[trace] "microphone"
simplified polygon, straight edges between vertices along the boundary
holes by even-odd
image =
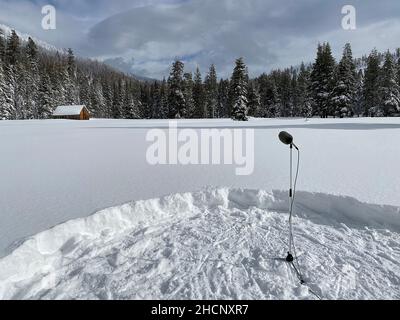
[[[288,145],[294,144],[293,143],[293,136],[288,133],[289,132],[282,131],[281,133],[280,131],[279,137],[280,141],[285,144]]]
[[[300,149],[293,143],[294,139],[292,135],[285,131],[281,131],[279,135],[279,138],[282,143],[286,145],[290,145],[291,147],[295,147],[297,151],[298,150]]]

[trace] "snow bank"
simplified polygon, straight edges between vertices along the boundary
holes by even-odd
[[[288,203],[286,192],[219,188],[211,188],[202,192],[178,194],[159,199],[134,202],[101,211],[87,218],[69,221],[28,239],[10,255],[0,260],[0,299],[19,298],[129,299],[152,298],[156,299],[195,298],[312,298],[307,289],[299,288],[295,278],[276,261],[268,260],[264,255],[277,257],[284,254]],[[306,274],[311,280],[314,290],[331,298],[352,298],[351,287],[343,285],[342,292],[333,291],[327,284],[338,278],[337,264],[345,271],[338,271],[341,278],[356,268],[366,268],[377,277],[385,278],[389,272],[393,280],[391,284],[399,286],[400,280],[395,274],[399,274],[400,242],[400,208],[365,204],[351,198],[322,194],[302,192],[298,194],[296,227],[301,249],[312,252],[301,261],[312,270]],[[365,266],[358,264],[343,264],[345,257],[365,255],[365,247],[356,244],[358,240],[368,247],[370,256],[383,238],[391,251],[380,248],[375,259]],[[361,281],[361,286],[366,287],[360,294],[365,298],[394,297],[396,290],[372,290],[370,282]],[[225,290],[214,283],[213,273],[220,273],[226,278],[224,282]],[[328,254],[332,265],[328,267],[317,258]],[[224,265],[234,264],[241,270],[223,269]],[[288,281],[292,287],[293,291],[286,291]],[[193,278],[199,282],[188,287]],[[384,263],[378,259],[384,259],[390,262]],[[211,262],[212,266],[203,267]],[[236,281],[240,287],[234,287]],[[210,255],[215,258],[210,262]],[[320,282],[314,278],[321,277]],[[257,284],[258,289],[251,287]]]

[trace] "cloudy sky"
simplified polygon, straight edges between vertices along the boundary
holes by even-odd
[[[278,67],[297,65],[302,61],[313,62],[318,42],[330,41],[336,57],[339,57],[345,42],[351,42],[355,56],[359,56],[369,52],[375,47],[379,50],[394,49],[400,46],[400,0],[111,0],[0,0],[0,22],[41,39],[61,48],[72,47],[78,55],[106,60],[111,60],[138,75],[156,78],[167,76],[169,67],[172,61],[177,58],[184,60],[189,72],[197,66],[205,73],[211,63],[216,64],[219,75],[225,77],[230,76],[235,58],[243,56],[248,64],[250,73],[254,76]],[[41,27],[41,7],[47,4],[53,4],[57,10],[57,30],[44,31]],[[357,31],[347,31],[342,28],[342,6],[352,4],[357,9]]]

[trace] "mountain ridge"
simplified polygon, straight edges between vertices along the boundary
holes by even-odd
[[[30,37],[40,49],[53,53],[57,53],[66,54],[67,52],[66,48],[61,49],[49,43],[31,35],[26,33],[21,32],[7,25],[0,23],[0,30],[2,30],[5,38],[12,34],[13,29],[23,42],[27,42]],[[91,57],[86,57],[78,56],[78,59],[88,60],[95,61],[99,63],[103,64],[115,70],[115,71],[124,73],[124,74],[133,78],[138,81],[145,82],[158,81],[160,80],[145,77],[128,72],[119,67],[112,63],[110,63],[106,60],[101,60]]]

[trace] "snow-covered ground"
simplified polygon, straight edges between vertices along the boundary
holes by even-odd
[[[15,299],[316,299],[315,294],[323,299],[400,299],[400,233],[399,208],[367,205],[350,198],[307,193],[299,193],[295,231],[301,270],[308,285],[301,286],[294,270],[284,261],[287,229],[287,193],[221,189],[209,189],[203,192],[180,194],[156,200],[140,201],[102,211],[88,218],[70,221],[31,238],[11,255],[0,261],[0,298]]]
[[[255,128],[255,170],[253,175],[237,177],[234,166],[150,166],[146,161],[146,150],[149,145],[145,138],[149,128],[169,126],[167,121],[94,120],[89,122],[49,121],[0,122],[0,219],[0,285],[0,298],[233,298],[246,299],[315,298],[310,289],[324,298],[340,299],[345,298],[400,298],[400,175],[398,169],[400,157],[400,119],[310,119],[291,120],[253,120],[247,123],[234,123],[229,120],[180,121],[178,126],[193,128],[216,127],[223,128],[246,127]],[[288,149],[278,141],[277,136],[282,129],[292,132],[302,151],[301,173],[295,223],[295,232],[300,254],[299,262],[309,286],[300,286],[293,271],[278,258],[284,257],[287,231],[287,192],[271,190],[286,190],[288,182]],[[102,211],[88,218],[92,213],[135,200],[142,200]],[[220,186],[229,188],[209,188],[202,192],[206,186]],[[27,238],[26,242],[14,251]]]

